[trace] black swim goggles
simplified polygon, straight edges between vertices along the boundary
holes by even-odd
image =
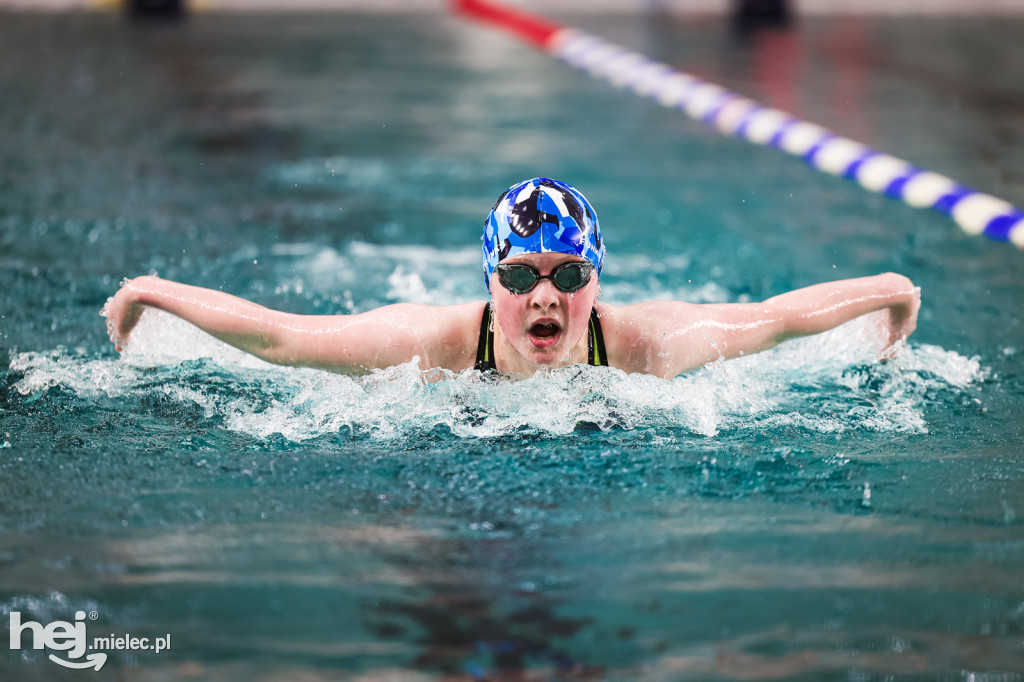
[[[500,283],[511,292],[518,294],[524,294],[532,290],[540,280],[549,279],[558,290],[569,293],[578,291],[587,285],[593,272],[593,266],[590,262],[580,261],[570,261],[557,267],[548,275],[542,276],[538,270],[530,266],[522,264],[497,264],[496,269]]]

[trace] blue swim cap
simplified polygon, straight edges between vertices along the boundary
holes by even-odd
[[[518,183],[507,190],[498,200],[487,217],[482,238],[483,264],[485,283],[490,292],[490,279],[498,263],[504,259],[525,253],[557,252],[577,255],[591,262],[599,276],[605,255],[599,223],[596,214],[584,195],[570,185],[556,180],[541,177]]]

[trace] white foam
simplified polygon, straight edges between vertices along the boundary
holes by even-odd
[[[427,289],[419,275],[415,273],[405,273],[403,267],[399,265],[388,277],[389,288],[388,297],[407,302],[430,304],[436,304],[437,300]]]
[[[11,370],[23,374],[14,387],[24,396],[36,396],[59,386],[85,399],[114,398],[128,406],[152,393],[220,420],[225,429],[263,439],[276,434],[296,443],[328,435],[410,443],[439,428],[455,437],[472,439],[526,434],[564,436],[573,433],[582,421],[616,432],[625,440],[677,433],[710,438],[720,433],[787,426],[824,433],[858,430],[890,432],[927,432],[926,405],[936,395],[970,393],[986,373],[979,360],[930,345],[905,347],[895,359],[882,366],[875,361],[880,345],[877,316],[861,318],[828,333],[786,343],[771,351],[726,362],[720,361],[671,381],[604,368],[570,367],[521,381],[484,381],[478,373],[420,372],[413,363],[355,378],[306,369],[275,367],[240,353],[173,317],[146,313],[123,359],[98,359],[61,350],[44,353],[19,353],[11,361]],[[233,393],[222,388],[234,376],[245,389]],[[207,357],[206,364],[181,364]]]
[[[479,247],[464,247],[456,249],[440,249],[428,246],[418,245],[406,245],[374,244],[357,241],[349,243],[346,252],[347,257],[363,259],[368,258],[381,258],[406,262],[430,263],[433,268],[438,265],[459,266],[480,266],[481,254]]]
[[[13,386],[22,396],[38,396],[57,386],[64,386],[85,397],[100,395],[117,397],[129,392],[138,379],[138,374],[132,366],[108,360],[91,360],[76,356],[69,356],[65,351],[52,351],[47,353],[27,352],[16,354],[8,365],[11,371],[24,373],[23,377]]]
[[[268,368],[272,365],[220,341],[181,319],[161,311],[147,309],[133,331],[122,358],[126,363],[140,367],[149,367],[176,364],[183,361],[201,358],[215,359],[220,365],[256,368]]]
[[[128,406],[152,393],[222,422],[225,428],[262,439],[277,433],[296,443],[330,434],[389,440],[415,439],[439,427],[458,437],[475,438],[531,433],[565,435],[585,421],[626,434],[634,430],[650,435],[670,428],[710,438],[721,432],[783,425],[822,432],[858,429],[895,432],[928,430],[925,408],[931,396],[969,392],[987,374],[979,360],[933,346],[911,344],[886,365],[878,365],[880,314],[867,316],[823,335],[791,341],[767,352],[713,365],[670,381],[603,368],[569,368],[520,382],[486,382],[473,372],[429,382],[412,363],[357,379],[316,371],[273,366],[226,345],[178,318],[150,309],[143,314],[121,359],[91,357],[83,351],[26,352],[14,355],[9,367],[19,374],[14,388],[29,399],[59,387],[88,400],[116,399]],[[279,268],[276,293],[329,296],[337,312],[357,312],[393,302],[454,303],[484,299],[477,249],[379,245],[357,242],[338,250],[318,245],[281,245],[267,267]],[[643,254],[620,253],[607,263],[602,298],[615,304],[667,298],[702,303],[728,302],[732,296],[712,279],[679,287],[692,258],[684,252],[653,259]],[[229,390],[237,376],[241,391]],[[636,272],[648,273],[644,280],[635,279]]]

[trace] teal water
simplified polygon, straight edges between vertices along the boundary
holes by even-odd
[[[173,636],[168,652],[113,651],[101,672],[66,671],[31,649],[0,655],[0,679],[257,680],[409,679],[1020,680],[1024,670],[1024,473],[1020,423],[1024,415],[1021,252],[965,234],[939,214],[911,209],[764,149],[716,136],[680,115],[608,88],[496,34],[446,17],[395,15],[196,15],[180,25],[138,26],[106,14],[5,14],[0,22],[0,429],[0,611],[45,623],[95,611],[88,635]],[[123,358],[112,350],[97,312],[123,277],[149,273],[224,290],[296,313],[350,313],[400,301],[443,303],[483,300],[478,241],[482,218],[500,191],[519,179],[543,173],[579,185],[600,213],[609,253],[601,289],[611,303],[670,297],[699,302],[756,300],[818,281],[898,270],[923,287],[919,330],[897,360],[878,365],[875,319],[666,381],[603,369],[571,368],[516,384],[482,382],[471,373],[425,377],[406,366],[358,379],[264,365],[171,318],[148,313]],[[740,39],[720,20],[642,14],[630,18],[571,17],[573,23],[1020,205],[1024,203],[1020,19],[804,19],[791,32]]]

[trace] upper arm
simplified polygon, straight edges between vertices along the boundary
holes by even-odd
[[[387,306],[360,314],[328,316],[283,315],[274,332],[274,338],[264,358],[280,364],[306,366],[346,373],[360,373],[374,369],[380,369],[408,362],[418,356],[420,368],[442,367],[454,370],[462,369],[471,352],[468,348],[468,329],[473,328],[470,306],[433,306],[406,303]]]
[[[696,304],[672,301],[658,301],[618,308],[610,315],[613,329],[606,333],[610,340],[609,356],[613,364],[629,372],[641,372],[669,378],[720,358],[732,358],[770,348],[780,341],[783,328],[772,306],[761,304]]]

